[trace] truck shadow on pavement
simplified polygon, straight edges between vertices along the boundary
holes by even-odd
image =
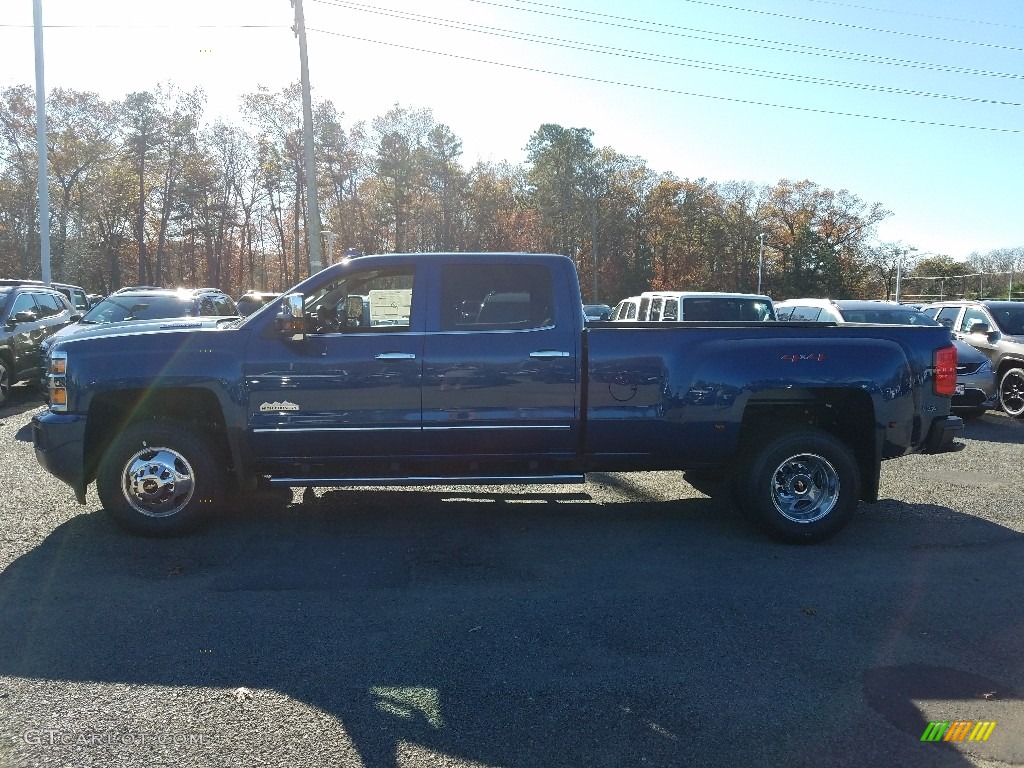
[[[439,763],[505,766],[854,765],[970,766],[967,754],[1024,763],[1024,720],[1019,713],[1024,624],[1019,592],[1020,535],[972,517],[938,532],[927,521],[928,509],[902,510],[892,501],[831,541],[814,547],[779,546],[746,527],[712,498],[595,503],[588,494],[413,491],[350,490],[320,492],[315,503],[298,505],[281,493],[227,515],[205,532],[179,540],[147,540],[122,534],[99,513],[73,517],[0,575],[0,676],[33,680],[275,692],[324,712],[336,723],[316,739],[350,743],[354,765],[379,768],[410,764],[425,753]],[[929,720],[998,720],[992,739],[982,744],[930,744],[919,739]],[[327,764],[304,752],[302,725],[286,710],[268,720],[304,765]],[[227,761],[262,765],[255,736]],[[134,689],[121,687],[97,704],[116,712]],[[959,545],[965,539],[988,544],[983,570],[973,563],[978,553]],[[35,713],[7,712],[8,721],[32,729]],[[241,694],[222,697],[224,708],[254,706]],[[217,746],[218,714],[200,718]],[[183,713],[190,707],[187,696],[174,700]],[[18,752],[31,765],[31,747]]]

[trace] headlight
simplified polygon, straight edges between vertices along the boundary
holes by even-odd
[[[47,371],[48,392],[51,411],[67,411],[68,406],[66,381],[67,353],[58,349],[49,353],[47,360],[48,372]]]
[[[993,369],[992,363],[990,359],[986,359],[979,367],[976,371],[976,373],[992,373]]]

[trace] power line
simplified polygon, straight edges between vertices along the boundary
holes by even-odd
[[[848,23],[790,15],[777,12],[731,6],[706,0],[681,0],[694,4],[791,20],[837,27],[933,41],[1014,51],[1024,51],[1024,48],[992,43],[963,40],[926,35],[917,33],[862,26]],[[621,20],[632,21],[638,20],[608,14],[586,11],[529,0],[515,0],[525,5],[532,5]],[[470,0],[470,2],[484,2],[484,0]]]
[[[426,49],[315,28],[308,28],[308,31],[374,44],[440,56],[459,60],[560,77],[602,84],[620,86],[662,93],[727,102],[820,114],[929,126],[1012,134],[1024,134],[1024,129],[1000,128],[919,120],[886,116],[837,111],[811,107],[805,107],[691,92],[667,88],[592,77],[493,61],[445,52]]]
[[[865,83],[858,83],[712,62],[594,44],[474,24],[401,11],[388,11],[341,0],[316,0],[324,4],[461,31],[468,31],[509,39],[519,40],[556,47],[624,58],[728,73],[742,76],[755,77],[883,93],[940,99],[1001,106],[1022,107],[1022,103],[938,93]]]
[[[580,21],[634,31],[646,32],[692,39],[709,40],[699,35],[712,35],[721,39],[711,41],[758,49],[818,56],[824,58],[847,60],[969,75],[1019,79],[1024,78],[1021,74],[994,72],[952,65],[938,64],[866,54],[794,43],[782,42],[747,36],[737,35],[623,17],[612,17],[606,14],[595,14],[584,11],[572,11],[580,14],[599,15],[654,27],[653,29],[597,19],[587,19],[555,12],[521,8],[487,0],[467,0],[471,2],[576,21]],[[313,0],[324,4],[328,0]]]
[[[804,17],[757,9],[753,9],[727,5],[706,0],[682,0],[685,2],[736,11],[763,15],[809,23],[819,24],[899,36],[910,37],[938,42],[985,47],[1014,51],[1024,51],[1023,48],[994,43],[982,42],[926,35],[917,33],[871,27],[823,19]],[[516,1],[530,3],[530,0],[518,0]],[[534,3],[540,5],[544,3]]]
[[[1001,28],[1020,29],[1024,28],[1019,25],[1015,25],[998,22],[942,16],[901,10],[889,8],[881,8],[858,5],[830,0],[806,0],[809,2],[868,11],[893,14],[960,23],[983,25]]]

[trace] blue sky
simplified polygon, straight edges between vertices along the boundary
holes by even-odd
[[[1021,192],[1024,161],[1024,5],[1020,0],[726,0],[585,0],[433,0],[305,0],[311,77],[317,98],[331,98],[350,123],[375,117],[397,103],[410,108],[428,107],[463,140],[466,167],[478,159],[520,162],[530,134],[545,122],[592,129],[596,144],[644,158],[656,171],[671,171],[681,177],[766,184],[807,178],[824,187],[849,190],[867,202],[880,202],[894,214],[879,227],[879,239],[955,257],[1024,244]],[[42,0],[47,86],[95,91],[110,99],[170,81],[183,88],[202,86],[208,95],[208,114],[235,118],[238,96],[264,85],[275,91],[298,79],[298,54],[287,0],[182,0],[160,4],[125,0]],[[31,2],[0,7],[0,85],[34,84]]]

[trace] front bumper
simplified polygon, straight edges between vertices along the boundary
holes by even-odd
[[[935,419],[932,423],[922,448],[924,453],[937,453],[950,450],[956,433],[964,429],[964,422],[960,417],[952,415]]]
[[[78,502],[84,505],[86,487],[84,446],[86,422],[85,416],[73,414],[55,413],[47,411],[34,416],[32,420],[32,432],[35,454],[40,465],[49,472],[72,487]]]

